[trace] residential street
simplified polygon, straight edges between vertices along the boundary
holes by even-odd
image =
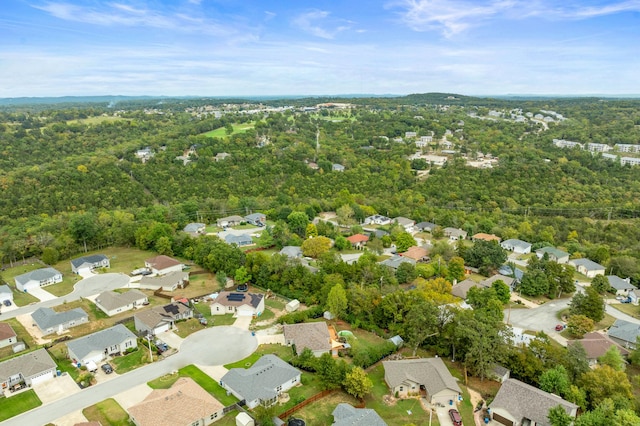
[[[100,383],[82,391],[7,420],[1,424],[5,426],[20,425],[44,425],[72,412],[77,411],[139,385],[176,370],[190,364],[197,364],[207,366],[222,365],[242,359],[254,352],[258,345],[257,340],[250,332],[231,326],[220,326],[202,330],[189,336],[182,344],[180,352],[173,356],[122,375],[114,379]]]

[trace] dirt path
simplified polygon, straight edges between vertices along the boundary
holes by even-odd
[[[478,392],[468,387],[467,388],[467,389],[470,395],[470,400],[472,404],[474,410],[475,410],[475,408],[482,399],[481,394]],[[483,424],[482,420],[480,416],[481,411],[476,412],[474,411],[474,415],[475,423],[476,426],[483,426]]]

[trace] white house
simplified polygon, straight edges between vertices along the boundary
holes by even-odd
[[[142,277],[139,284],[140,288],[156,291],[160,289],[166,292],[172,292],[179,288],[184,288],[189,281],[189,273],[181,271],[173,271],[160,276],[148,276]]]
[[[393,221],[404,228],[406,232],[411,233],[415,232],[414,231],[415,221],[411,219],[404,217],[397,217],[393,219]]]
[[[0,322],[0,348],[6,347],[15,344],[17,341],[17,335],[13,329],[9,324]]]
[[[364,223],[366,225],[370,224],[381,225],[387,225],[391,223],[391,219],[388,217],[382,215],[376,214],[365,218]]]
[[[35,270],[15,277],[14,279],[17,289],[28,293],[29,289],[45,286],[62,282],[63,278],[61,273],[52,267],[48,267]]]
[[[31,314],[31,316],[34,322],[44,335],[55,333],[60,334],[73,327],[88,323],[88,314],[80,308],[77,308],[61,312],[57,312],[50,308],[46,307],[40,307]]]
[[[69,358],[75,363],[79,362],[85,364],[91,361],[98,363],[104,360],[108,356],[116,354],[121,354],[129,349],[137,347],[137,339],[135,335],[121,323],[114,326],[80,338],[67,343],[68,353]]]
[[[211,305],[211,315],[237,314],[239,316],[259,316],[264,312],[265,306],[264,295],[260,294],[236,292],[220,292]]]
[[[578,272],[588,277],[589,278],[593,278],[597,275],[605,275],[605,267],[601,265],[586,258],[582,258],[580,259],[569,260],[569,265],[574,266]]]
[[[54,378],[56,373],[57,365],[45,349],[38,349],[38,350],[13,358],[0,362],[0,391],[4,391],[13,387],[24,385],[30,386],[47,381]]]
[[[8,301],[13,302],[13,298],[14,298],[13,292],[9,286],[7,285],[0,285],[0,303],[4,302],[6,300],[10,300]]]
[[[99,294],[95,300],[95,305],[109,316],[115,315],[119,313],[128,311],[141,306],[148,304],[148,299],[146,295],[135,288],[124,293],[119,293],[112,291],[107,291]]]
[[[630,278],[623,279],[615,275],[608,275],[607,277],[609,284],[615,291],[616,295],[625,296],[629,296],[629,293],[637,289],[637,287],[630,283]]]
[[[110,262],[108,257],[102,254],[93,255],[85,256],[75,259],[71,260],[72,272],[78,274],[89,272],[97,268],[110,268]]]
[[[504,241],[500,244],[503,249],[519,254],[527,254],[531,252],[532,244],[518,239],[509,239]]]

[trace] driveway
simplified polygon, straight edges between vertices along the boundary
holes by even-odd
[[[58,297],[48,292],[42,288],[40,287],[37,287],[33,288],[29,288],[27,293],[37,298],[41,301],[46,301],[58,299],[56,298]]]
[[[153,390],[145,383],[143,383],[125,391],[118,394],[114,396],[114,399],[121,405],[123,409],[127,410],[131,407],[139,403],[147,397]]]
[[[49,338],[45,338],[39,328],[35,324],[31,314],[23,314],[15,317],[23,326],[26,330],[33,338],[37,344],[45,344],[50,342],[52,340]],[[57,335],[53,334],[54,338]]]
[[[170,347],[179,350],[184,340],[184,339],[179,336],[172,331],[167,331],[157,336],[160,340],[166,343]]]
[[[77,393],[81,391],[80,387],[76,384],[71,376],[66,373],[60,376],[42,383],[37,384],[32,387],[44,405],[46,404]]]
[[[243,330],[249,330],[249,327],[254,317],[250,316],[238,316],[236,320],[233,325],[233,327],[235,327],[239,328]],[[214,325],[215,323],[215,318],[214,320]]]

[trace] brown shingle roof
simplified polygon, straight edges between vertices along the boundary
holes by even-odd
[[[407,257],[413,259],[417,261],[421,260],[427,256],[427,250],[421,247],[415,246],[411,246],[406,252],[401,254],[402,256]]]
[[[473,241],[474,240],[479,240],[477,239],[488,241],[496,241],[500,242],[501,238],[493,234],[479,233],[478,233],[472,236]]]
[[[208,420],[211,415],[222,410],[224,406],[189,377],[181,377],[168,389],[155,389],[141,402],[129,408],[129,412],[139,426],[169,426],[191,424],[201,419]]]
[[[12,337],[16,337],[17,336],[15,332],[12,327],[8,324],[4,323],[0,323],[0,341],[8,339]]]
[[[580,340],[569,342],[569,344],[581,344],[585,350],[588,359],[595,359],[600,357],[606,353],[610,348],[612,346],[616,346],[623,356],[627,356],[630,352],[628,350],[620,346],[607,336],[596,332],[592,332],[587,334]]]
[[[144,262],[150,265],[155,269],[160,270],[181,264],[181,262],[177,260],[164,255],[160,255],[146,260]]]
[[[303,352],[304,348],[308,348],[314,351],[325,351],[327,352],[331,350],[330,335],[326,322],[313,322],[311,323],[306,323],[286,325],[283,326],[284,334],[286,342],[292,340],[296,347],[296,351],[299,356]]]
[[[421,359],[415,359],[392,361],[383,361],[385,373],[385,380],[390,388],[394,388],[407,380],[424,385],[429,395],[433,395],[443,390],[447,389],[462,393],[456,381],[450,373],[441,358],[423,358]]]

